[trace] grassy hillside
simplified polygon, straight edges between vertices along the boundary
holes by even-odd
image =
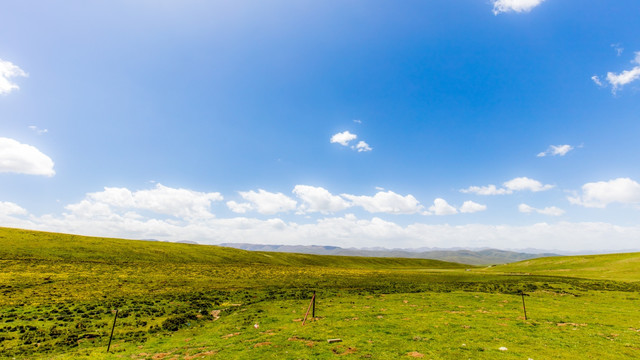
[[[520,273],[529,273],[533,274],[588,278],[593,279],[604,279],[624,281],[640,281],[640,253],[623,253],[619,254],[570,256],[539,258],[503,265],[493,267],[487,270],[493,272]]]
[[[0,260],[19,259],[32,259],[66,261],[92,261],[113,263],[156,262],[180,264],[259,264],[301,266],[310,265],[349,268],[414,268],[457,269],[469,267],[468,265],[425,259],[373,258],[334,256],[323,256],[304,254],[261,252],[248,251],[217,246],[201,245],[93,237],[6,228],[0,228]]]
[[[640,313],[636,311],[640,282],[580,279],[575,274],[591,274],[602,268],[619,269],[608,275],[621,278],[624,261],[620,259],[573,271],[558,272],[563,276],[504,274],[534,271],[526,266],[467,270],[462,265],[430,260],[323,256],[253,252],[210,246],[97,238],[0,228],[0,359],[219,359],[306,359],[361,358],[392,359],[416,357],[439,359],[516,359],[579,358],[586,354],[599,359],[634,359],[640,349]],[[318,298],[316,317],[302,327],[301,322],[314,292]],[[117,321],[110,353],[105,352],[117,310]],[[528,319],[523,318],[520,293],[526,291]],[[537,272],[559,270],[558,258],[551,264]],[[341,343],[327,343],[331,338],[342,338]],[[630,261],[629,270],[638,265]]]

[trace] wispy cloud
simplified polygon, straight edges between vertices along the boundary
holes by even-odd
[[[480,186],[471,186],[465,189],[461,189],[460,192],[465,193],[474,193],[480,195],[500,195],[511,194],[516,191],[526,191],[537,192],[549,190],[555,186],[548,184],[544,185],[539,181],[525,177],[518,177],[503,183],[503,187],[499,188],[494,185]]]
[[[536,157],[555,156],[564,156],[570,151],[574,149],[574,147],[570,145],[564,144],[566,145],[551,145],[543,152],[538,153]]]
[[[611,46],[616,52],[617,56],[623,55],[622,54],[625,48],[621,47],[620,43],[615,43],[617,44],[611,44]]]
[[[34,125],[30,125],[29,128],[31,130],[35,132],[39,135],[41,135],[45,133],[48,133],[48,129],[41,129]]]
[[[640,51],[636,51],[634,54],[634,59],[630,62],[635,65],[631,69],[622,71],[618,73],[612,72],[607,72],[606,79],[608,83],[612,88],[611,92],[615,95],[622,87],[639,79],[640,79]],[[598,75],[593,75],[591,78],[594,83],[601,87],[605,86],[605,85]]]
[[[15,90],[19,90],[19,86],[15,83],[11,81],[12,78],[21,77],[28,77],[28,74],[19,67],[8,61],[0,59],[0,95],[7,94]]]
[[[518,12],[518,13],[531,11],[532,9],[541,4],[545,0],[493,0],[493,13],[496,15],[506,12]]]
[[[565,212],[564,210],[554,206],[548,207],[546,207],[542,209],[535,208],[526,204],[523,203],[518,206],[518,210],[523,213],[533,213],[533,212],[545,215],[554,216],[560,216],[564,214]]]

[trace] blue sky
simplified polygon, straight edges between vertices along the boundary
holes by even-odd
[[[203,243],[235,242],[400,247],[479,247],[560,249],[565,251],[640,249],[640,168],[640,117],[640,5],[637,1],[591,2],[548,0],[448,1],[268,1],[102,1],[20,2],[4,5],[0,18],[0,225],[92,235],[196,241]]]

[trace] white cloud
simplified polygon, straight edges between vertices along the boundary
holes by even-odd
[[[348,146],[349,142],[356,139],[357,135],[353,134],[348,131],[344,131],[344,132],[334,134],[330,139],[330,143],[337,143],[343,146]]]
[[[640,203],[640,184],[629,178],[618,178],[612,180],[588,183],[582,186],[582,196],[568,197],[568,200],[573,204],[589,207],[603,208],[612,203],[635,204]]]
[[[564,210],[554,206],[548,207],[546,207],[542,209],[538,209],[530,206],[526,204],[523,203],[518,206],[518,210],[523,213],[531,213],[535,212],[540,214],[552,216],[560,216],[564,214],[565,212]]]
[[[636,66],[630,70],[625,70],[618,74],[611,72],[607,72],[607,80],[612,86],[612,92],[615,94],[621,87],[634,81],[640,78],[640,66]]]
[[[371,151],[372,149],[367,143],[363,141],[359,141],[355,148],[358,152],[364,152]]]
[[[21,77],[26,77],[29,75],[17,66],[10,62],[0,59],[0,95],[7,94],[15,90],[19,90],[19,86],[11,81],[10,78]]]
[[[259,189],[258,192],[252,190],[247,192],[238,192],[244,200],[248,201],[248,203],[237,203],[234,201],[227,202],[227,204],[232,211],[239,213],[244,213],[249,210],[255,210],[262,214],[272,215],[278,213],[291,211],[296,209],[297,202],[289,197],[281,193],[274,193]]]
[[[519,177],[506,182],[503,184],[508,190],[513,191],[522,191],[526,190],[534,192],[545,191],[550,189],[554,187],[553,185],[544,185],[536,180],[525,177]]]
[[[634,59],[630,62],[637,65],[629,70],[625,70],[619,73],[607,72],[606,80],[612,87],[612,93],[616,94],[618,90],[622,88],[623,86],[640,79],[640,51],[634,52]],[[601,86],[603,85],[598,76],[594,75],[592,79],[597,85]]]
[[[293,190],[293,193],[303,202],[298,208],[300,213],[304,213],[319,212],[325,214],[344,210],[352,205],[340,196],[333,195],[327,190],[321,187],[316,187],[305,185],[296,185]]]
[[[429,209],[430,212],[436,215],[450,215],[457,214],[458,212],[456,208],[448,204],[447,201],[441,198],[436,198],[434,201],[434,205],[432,205]]]
[[[348,131],[343,132],[334,134],[330,139],[330,143],[337,143],[343,146],[349,146],[349,143],[357,138],[357,134],[353,134]],[[364,141],[360,141],[355,145],[351,145],[351,149],[355,150],[358,152],[367,152],[372,150],[369,144]]]
[[[463,213],[473,213],[477,212],[484,211],[488,208],[487,207],[486,205],[479,204],[472,201],[465,201],[461,207],[460,208],[460,212]]]
[[[41,129],[34,125],[30,125],[29,128],[30,129],[35,132],[39,135],[41,135],[48,132],[48,129]]]
[[[403,196],[391,191],[381,191],[372,196],[359,196],[347,194],[342,194],[343,197],[351,201],[353,205],[362,207],[367,211],[371,213],[407,214],[414,214],[422,211],[423,207],[413,195],[409,195]]]
[[[550,206],[552,207],[546,207],[542,209],[537,209],[536,211],[541,214],[553,216],[560,216],[564,214],[565,212],[564,210],[554,206]]]
[[[593,75],[591,78],[593,82],[599,86],[603,87],[604,85],[601,81],[599,77],[597,75]]]
[[[564,156],[570,151],[574,149],[574,147],[570,145],[564,144],[566,145],[550,145],[547,150],[538,154],[537,157],[544,157],[548,155],[551,156]]]
[[[103,216],[108,217],[118,213],[124,213],[134,210],[142,210],[183,219],[206,219],[214,216],[209,210],[212,202],[223,200],[222,194],[215,192],[207,193],[184,189],[167,187],[157,183],[155,188],[147,190],[131,191],[126,188],[117,188],[105,187],[102,192],[88,193],[84,199],[78,203],[67,205],[65,208],[77,216]]]
[[[354,119],[353,122],[358,124],[362,124],[362,121],[358,119]]]
[[[461,189],[460,192],[465,193],[474,193],[480,195],[498,195],[511,194],[515,191],[522,191],[526,190],[534,192],[545,191],[555,187],[552,185],[544,185],[536,180],[525,177],[518,177],[503,183],[504,188],[498,188],[494,185],[482,186],[471,186],[466,189]]]
[[[461,189],[460,192],[465,193],[475,193],[479,195],[498,195],[509,194],[513,192],[503,188],[498,188],[494,185],[489,185],[487,186],[471,186],[466,189]]]
[[[598,222],[578,222],[539,223],[524,226],[471,224],[454,226],[446,224],[436,225],[417,223],[404,226],[375,217],[361,220],[351,213],[340,217],[325,217],[309,223],[286,222],[278,218],[264,220],[242,217],[222,219],[209,217],[203,219],[187,218],[182,221],[139,214],[131,211],[118,211],[104,203],[98,203],[88,195],[79,203],[68,206],[77,210],[61,214],[51,214],[40,216],[28,215],[24,209],[14,204],[0,203],[0,218],[4,226],[97,236],[139,239],[154,239],[170,241],[190,240],[205,244],[217,244],[225,242],[242,242],[272,244],[334,245],[344,247],[365,247],[378,246],[399,248],[434,247],[488,247],[508,249],[536,248],[540,249],[577,251],[586,250],[627,250],[639,248],[640,226],[621,226]],[[128,202],[125,191],[114,195],[114,202]]]
[[[493,0],[493,11],[495,15],[504,12],[527,12],[542,3],[545,0]]]
[[[249,203],[239,203],[235,201],[228,201],[226,204],[230,210],[236,213],[241,213],[243,214],[254,209],[251,204]]]
[[[41,152],[36,148],[30,145],[24,144],[9,138],[0,137],[0,172],[20,173],[22,174],[52,176],[55,175],[54,167],[54,163],[51,158]]]
[[[14,203],[10,202],[6,202],[0,201],[0,216],[17,215],[26,215],[29,213],[25,209]]]
[[[616,52],[617,56],[620,56],[623,52],[624,50],[619,43],[615,43],[617,44],[611,44],[611,46]]]

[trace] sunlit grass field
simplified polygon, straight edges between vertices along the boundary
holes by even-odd
[[[640,357],[640,283],[636,282],[638,253],[587,258],[592,263],[557,258],[537,260],[487,269],[431,260],[345,257],[251,252],[221,247],[95,238],[0,228],[0,357],[22,359],[223,359],[322,359],[341,357],[383,359],[411,358],[442,359],[619,359]],[[313,291],[317,291],[316,318],[302,324]],[[118,314],[110,351],[106,352],[116,310]],[[521,293],[526,293],[527,320],[525,321]],[[328,339],[342,339],[330,344]]]

